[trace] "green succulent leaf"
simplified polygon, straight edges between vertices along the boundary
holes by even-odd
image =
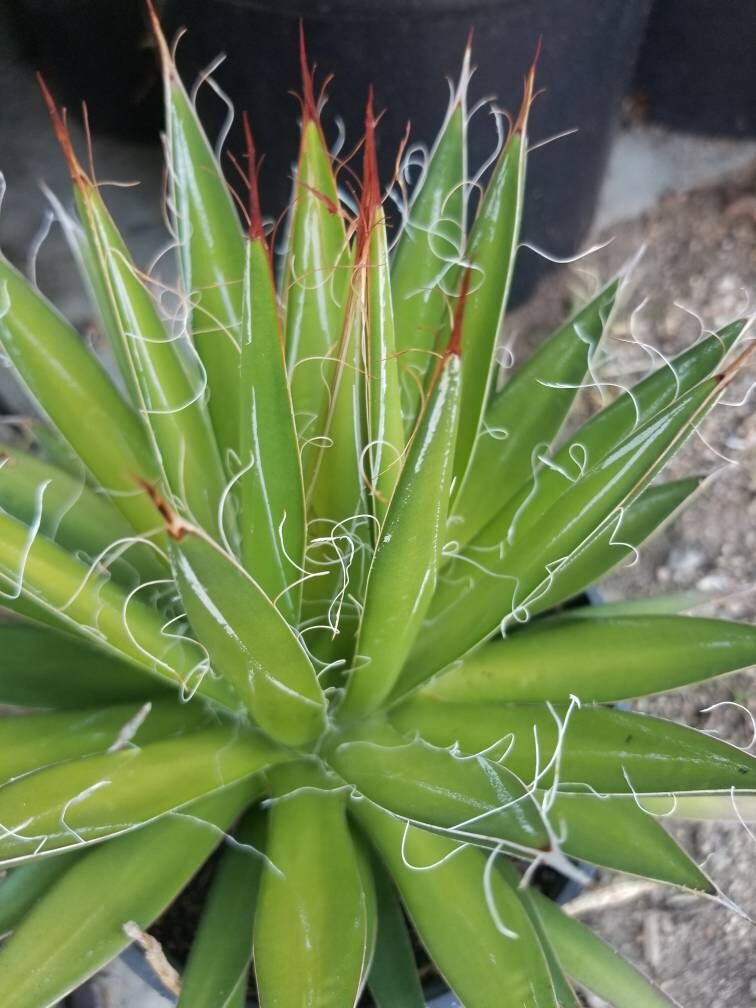
[[[652,814],[656,814],[675,819],[683,819],[695,821],[730,821],[744,823],[756,823],[756,793],[738,789],[731,789],[729,793],[711,793],[679,794],[661,797],[649,796],[643,799],[643,805]]]
[[[4,783],[32,771],[76,758],[149,743],[183,734],[209,721],[207,712],[200,704],[182,705],[175,699],[159,701],[38,714],[21,717],[5,717],[0,719],[0,781]]]
[[[743,333],[745,322],[740,320],[725,327],[698,342],[622,394],[578,428],[577,432],[562,445],[547,465],[539,470],[537,485],[528,496],[528,507],[519,512],[517,522],[522,532],[533,525],[576,480],[606,459],[653,419],[661,417],[722,367],[725,359]],[[507,524],[513,519],[507,508]],[[519,510],[522,501],[513,502]]]
[[[148,927],[180,892],[218,844],[226,830],[247,803],[258,795],[254,783],[229,789],[188,807],[186,816],[169,817],[106,843],[78,857],[41,897],[0,950],[0,971],[5,985],[3,997],[7,1008],[50,1008],[133,941],[123,926],[131,922],[141,929]]]
[[[175,532],[178,538],[172,548],[176,578],[189,619],[208,652],[212,668],[230,683],[256,722],[274,738],[289,745],[299,745],[313,741],[322,732],[325,722],[325,700],[314,669],[299,638],[263,591],[233,556],[196,528],[182,527]]]
[[[558,1008],[545,957],[535,932],[516,892],[491,866],[481,851],[410,826],[405,836],[405,825],[366,801],[352,802],[352,813],[363,826],[394,879],[410,917],[438,970],[467,1008]]]
[[[263,237],[258,234],[248,240],[245,268],[242,327],[240,456],[241,460],[240,497],[241,554],[245,568],[293,624],[299,612],[301,570],[305,546],[305,520],[304,495],[297,437],[285,367],[284,350],[270,256]]]
[[[670,690],[756,664],[756,627],[740,623],[672,615],[623,615],[573,619],[568,615],[536,622],[508,638],[479,649],[424,688],[424,695],[451,702],[516,702],[551,701],[567,704],[573,694],[583,702],[605,703]]]
[[[155,471],[155,463],[139,418],[122,399],[99,362],[87,349],[78,335],[45,299],[4,259],[0,258],[0,345],[29,392],[132,526],[141,533],[155,528],[154,516],[135,482],[135,477],[151,478]]]
[[[547,963],[559,1008],[581,1008],[574,990],[562,967],[546,934],[541,921],[530,899],[530,887],[524,885],[521,877],[510,861],[500,858],[496,861],[496,869],[516,893],[536,933]]]
[[[565,971],[580,984],[606,1000],[615,1008],[675,1008],[676,1003],[585,926],[569,916],[535,890],[529,890],[529,896],[542,922],[545,931]]]
[[[449,831],[456,835],[505,841],[515,850],[522,848],[538,849],[549,844],[540,810],[514,773],[482,756],[469,756],[429,745],[422,740],[406,742],[389,725],[381,724],[337,744],[330,755],[331,764],[358,792],[389,812],[418,823]]]
[[[410,660],[417,671],[413,675],[429,676],[493,634],[498,627],[524,621],[532,616],[543,595],[550,592],[555,574],[568,573],[572,561],[582,562],[581,554],[596,536],[607,535],[611,541],[626,508],[634,502],[666,460],[713,405],[723,388],[726,380],[706,380],[638,430],[605,459],[571,484],[533,526],[522,531],[518,518],[527,515],[530,506],[527,495],[505,527],[495,518],[467,549],[477,566],[471,569],[469,588],[463,593],[456,593],[450,606],[437,601]]]
[[[482,428],[475,443],[468,471],[456,497],[450,524],[450,531],[462,547],[467,544],[532,477],[535,452],[551,444],[558,434],[582,383],[611,314],[620,284],[619,279],[614,279],[591,301],[550,337],[542,345],[493,398],[485,413]]]
[[[447,748],[456,744],[463,753],[506,751],[505,766],[527,783],[538,777],[543,787],[552,784],[557,762],[560,788],[582,791],[586,785],[601,793],[629,794],[633,791],[646,794],[708,790],[753,789],[756,778],[756,757],[709,735],[665,719],[603,707],[570,707],[544,704],[448,703],[419,695],[404,702],[392,711],[391,722],[403,733],[418,733],[430,744]]]
[[[218,510],[224,485],[224,479],[217,447],[203,401],[202,379],[198,368],[189,367],[180,353],[176,338],[167,331],[151,295],[109,213],[96,187],[73,161],[72,166],[79,212],[92,248],[92,257],[100,272],[101,282],[109,297],[111,310],[119,329],[123,357],[127,361],[132,384],[137,390],[139,410],[147,424],[160,472],[172,494],[198,523],[213,532],[218,526]]]
[[[352,1008],[357,999],[368,954],[367,903],[355,846],[347,824],[343,793],[297,786],[296,768],[283,769],[277,780],[273,775],[274,800],[271,807],[266,862],[260,884],[254,936],[255,967],[261,1003],[279,1008],[299,1008],[305,1004],[314,1008]]]
[[[60,633],[39,625],[9,621],[0,623],[0,704],[30,708],[74,709],[90,705],[94,707],[132,701],[143,701],[170,694],[168,685],[140,672],[132,665],[113,654],[90,645],[68,633]]]
[[[461,350],[465,363],[461,394],[459,429],[455,456],[454,471],[458,486],[463,482],[478,436],[491,389],[495,370],[495,351],[504,315],[513,271],[521,221],[528,142],[527,135],[528,114],[533,95],[535,67],[527,75],[522,108],[496,163],[471,228],[465,253],[466,268],[473,273],[461,328]]]
[[[248,973],[252,955],[252,935],[264,855],[265,827],[259,808],[246,814],[234,833],[233,841],[225,848],[214,876],[183,976],[178,1008],[235,1008],[237,1003],[245,1004]]]
[[[227,788],[286,758],[284,753],[254,731],[215,727],[135,748],[124,748],[45,767],[0,787],[0,820],[8,831],[0,840],[0,862],[5,865],[60,850],[71,849],[123,834],[190,803]]]
[[[142,543],[133,541],[134,529],[107,497],[87,486],[82,473],[75,476],[9,444],[2,444],[0,451],[0,508],[28,526],[37,523],[40,534],[58,543],[66,550],[99,563],[119,583],[132,587],[140,580],[159,579],[165,575],[165,567],[156,551]]]
[[[194,106],[182,84],[156,19],[152,19],[162,63],[165,99],[168,179],[170,186],[173,229],[177,240],[183,287],[191,309],[191,334],[207,383],[207,404],[221,458],[227,468],[232,469],[239,452],[240,403],[234,393],[240,382],[242,279],[244,271],[244,245],[238,218],[229,189],[215,155],[201,126]]]
[[[557,834],[564,837],[561,843],[562,850],[572,857],[608,868],[711,894],[715,891],[713,885],[696,864],[664,829],[660,822],[642,806],[624,797],[593,794],[557,793],[547,813]]]
[[[299,156],[296,170],[281,294],[285,321],[287,357],[293,403],[299,433],[304,442],[303,463],[306,484],[310,485],[313,468],[319,456],[319,442],[329,406],[335,370],[335,355],[345,329],[348,295],[350,288],[350,252],[340,206],[332,162],[322,131],[310,73],[302,42],[303,114]]]
[[[402,410],[409,432],[413,429],[422,399],[426,374],[431,370],[435,350],[444,343],[450,327],[448,301],[457,281],[464,242],[466,158],[466,93],[469,76],[469,55],[468,51],[458,89],[424,170],[414,189],[396,246],[391,269],[395,333],[401,373]]]
[[[368,576],[364,606],[356,648],[356,660],[341,712],[345,718],[372,712],[390,693],[419,630],[433,594],[442,549],[452,471],[453,447],[457,420],[461,370],[459,357],[452,351],[443,362],[422,422],[410,446],[407,459],[382,526]]]
[[[364,267],[365,343],[368,349],[365,356],[367,428],[369,432],[367,481],[373,502],[373,513],[380,524],[383,520],[401,472],[404,457],[405,441],[401,401],[401,382],[396,340],[395,322],[385,216],[380,200],[377,163],[374,140],[375,123],[370,104],[366,134],[365,167],[366,175],[362,214],[366,232],[362,235]]]
[[[378,921],[375,949],[368,978],[368,985],[370,993],[378,1008],[425,1008],[425,1002],[417,970],[407,923],[394,885],[389,875],[376,856],[371,861],[376,893]]]
[[[54,543],[35,535],[35,531],[0,513],[0,603],[11,607],[18,598],[29,599],[34,605],[60,619],[67,628],[114,653],[120,658],[190,695],[195,690],[227,707],[235,708],[237,704],[233,694],[217,679],[203,674],[201,652],[186,639],[165,632],[165,620],[158,612],[98,575]]]
[[[0,881],[0,935],[5,935],[13,930],[33,907],[62,875],[68,870],[81,855],[77,850],[23,864],[11,869]]]

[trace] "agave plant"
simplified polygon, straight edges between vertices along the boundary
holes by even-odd
[[[410,200],[402,175],[392,184],[403,226],[389,233],[375,164],[375,117],[368,101],[360,183],[327,149],[305,56],[299,161],[278,277],[258,203],[250,126],[242,216],[155,23],[165,81],[168,213],[180,280],[171,285],[137,269],[108,211],[93,169],[81,167],[62,116],[47,97],[74,183],[75,213],[56,209],[100,317],[119,374],[116,381],[45,298],[6,261],[0,261],[0,339],[6,357],[48,421],[36,428],[37,449],[9,440],[0,477],[1,702],[13,709],[0,723],[0,858],[8,873],[0,884],[0,980],[3,1008],[39,1008],[53,1004],[150,927],[218,848],[214,877],[183,975],[181,1008],[233,1008],[246,1002],[249,969],[262,1008],[351,1008],[362,996],[381,1008],[414,1008],[424,1003],[408,920],[439,974],[467,1008],[575,1008],[574,980],[621,1008],[670,1005],[668,998],[531,884],[541,864],[578,876],[585,861],[714,897],[715,886],[658,822],[673,795],[679,812],[692,817],[744,815],[756,774],[755,758],[701,731],[616,707],[615,701],[673,689],[746,666],[756,658],[756,628],[684,616],[644,603],[567,606],[674,514],[695,493],[702,477],[659,482],[657,474],[715,403],[744,360],[741,320],[707,336],[615,399],[569,435],[561,433],[579,389],[590,382],[622,283],[615,277],[508,378],[497,365],[497,346],[518,239],[534,75],[474,213],[465,153],[468,64]]]

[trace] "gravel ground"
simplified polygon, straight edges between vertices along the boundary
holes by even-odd
[[[613,227],[611,234],[596,235],[597,242],[612,238],[611,244],[563,274],[535,303],[515,315],[513,327],[528,344],[559,316],[576,291],[590,290],[591,280],[583,271],[606,278],[645,244],[645,252],[636,267],[632,305],[648,299],[632,320],[619,318],[612,335],[623,340],[633,336],[668,357],[699,336],[701,329],[720,326],[753,306],[756,281],[756,171],[750,171],[728,186],[664,198],[653,212]],[[686,512],[645,547],[637,565],[615,572],[604,584],[605,597],[639,597],[663,592],[697,590],[714,598],[695,611],[702,614],[755,621],[756,613],[756,390],[751,389],[750,401],[739,407],[718,406],[667,473],[674,476],[720,470]],[[607,907],[582,918],[643,969],[686,1008],[754,1008],[756,1002],[755,926],[716,903],[659,887],[622,905],[611,902],[617,879],[604,872],[596,884],[610,899]],[[756,917],[756,840],[740,825],[684,825],[675,830],[682,842],[722,889],[746,914]],[[754,735],[747,715],[730,705],[703,715],[702,710],[720,701],[736,701],[756,712],[756,680],[745,672],[718,682],[647,700],[639,705],[643,710],[720,732],[723,738],[748,746]],[[649,366],[648,354],[611,338],[600,377],[619,380]],[[727,402],[738,402],[756,379],[754,366],[726,395]]]

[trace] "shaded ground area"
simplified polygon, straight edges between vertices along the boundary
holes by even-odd
[[[616,326],[613,337],[638,339],[668,357],[699,336],[702,322],[708,328],[720,326],[748,308],[756,290],[756,176],[753,171],[724,187],[664,198],[652,213],[614,226],[597,240],[613,237],[612,244],[578,264],[605,279],[645,243],[647,249],[636,267],[633,303],[648,299],[632,321]],[[632,597],[694,589],[717,597],[696,613],[755,621],[756,609],[756,387],[742,407],[718,406],[667,472],[671,476],[721,470],[687,511],[645,548],[637,565],[612,574],[603,587],[606,597]],[[624,902],[612,876],[604,873],[596,884],[608,896],[605,908],[582,918],[643,968],[686,1008],[753,1008],[756,1004],[756,962],[753,952],[756,930],[752,924],[712,902],[656,887],[649,893]],[[728,897],[756,918],[756,840],[740,825],[695,825],[678,827],[680,839]],[[725,739],[748,746],[754,732],[745,713],[729,705],[703,715],[702,710],[720,701],[736,701],[756,712],[756,682],[753,675],[740,674],[711,686],[701,686],[643,702],[642,709],[720,733]],[[513,321],[529,343],[569,305],[574,291],[590,289],[590,280],[573,266],[533,305],[517,313]],[[649,365],[649,355],[615,339],[608,341],[609,357],[599,376],[620,382],[639,376]],[[728,402],[740,402],[756,379],[755,367],[724,396]],[[589,395],[599,404],[599,393]]]

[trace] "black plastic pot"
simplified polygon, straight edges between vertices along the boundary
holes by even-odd
[[[683,130],[716,135],[756,135],[756,4],[749,0],[655,0],[639,62],[635,85],[641,107],[650,119]]]
[[[156,137],[160,127],[162,112],[159,76],[146,24],[144,0],[119,0],[116,4],[100,0],[15,0],[9,6],[16,34],[25,56],[34,68],[42,73],[59,101],[77,113],[84,100],[96,132],[112,133],[133,138]]]
[[[398,146],[408,119],[412,124],[412,139],[431,144],[448,104],[444,75],[456,78],[469,29],[474,29],[474,62],[479,66],[472,85],[472,98],[495,94],[504,108],[516,112],[520,102],[523,76],[543,38],[537,85],[546,90],[533,107],[531,136],[535,143],[575,126],[580,131],[533,153],[529,168],[523,238],[562,258],[574,254],[590,225],[609,147],[617,106],[632,77],[650,0],[570,0],[384,0],[226,0],[164,0],[161,11],[167,32],[190,28],[178,49],[179,67],[190,78],[222,51],[229,57],[214,75],[238,109],[250,112],[258,148],[266,153],[261,182],[266,211],[280,213],[291,196],[291,165],[296,155],[296,101],[287,92],[301,88],[298,61],[298,18],[303,17],[310,59],[325,73],[334,73],[325,120],[329,137],[337,136],[328,110],[344,118],[348,149],[361,135],[368,85],[375,86],[377,108],[386,110],[380,126],[379,153],[383,178],[391,176]],[[488,157],[496,141],[491,118],[483,113],[471,122],[470,163],[474,170]],[[527,250],[521,257],[517,290],[522,297],[544,269],[544,261]],[[219,127],[225,113],[213,95],[199,107],[212,129]],[[242,150],[241,136],[231,133],[231,148]]]

